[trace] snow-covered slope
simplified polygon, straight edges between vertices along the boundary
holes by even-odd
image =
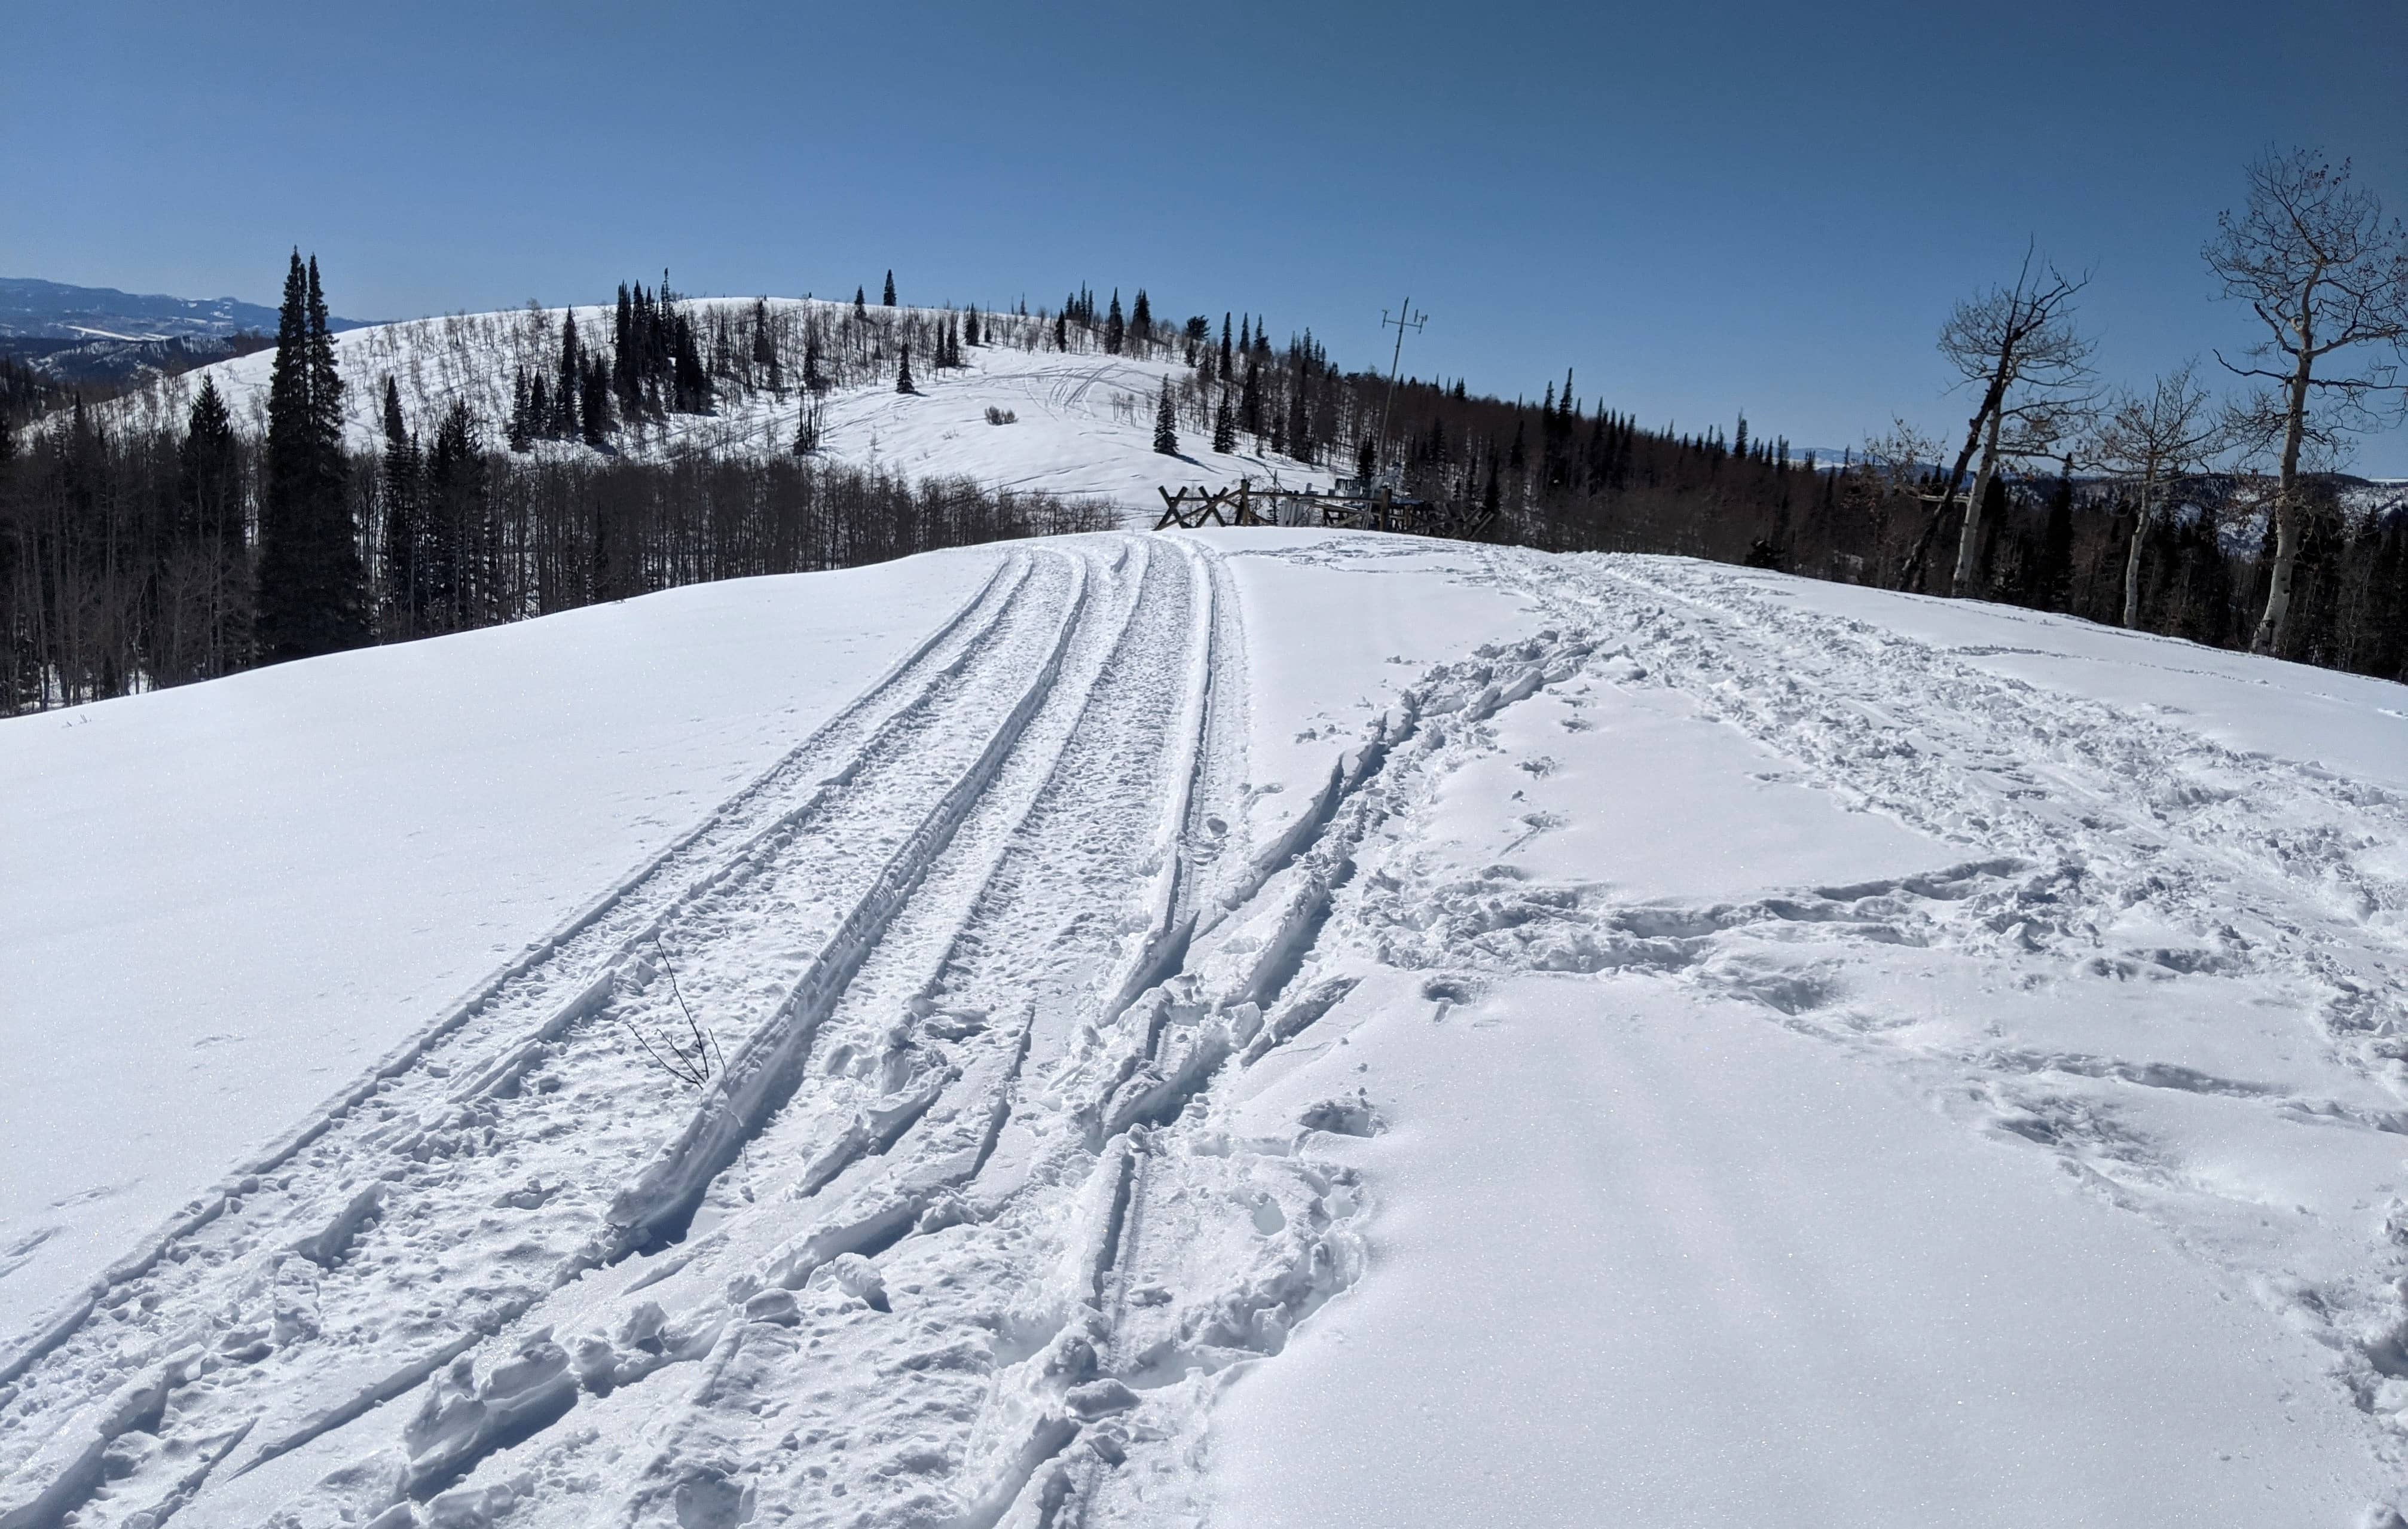
[[[1661,559],[1566,558],[1380,536],[1287,531],[1068,539],[698,591],[0,724],[0,768],[35,830],[0,922],[11,998],[0,1153],[36,1165],[0,1209],[0,1524],[589,1524],[2381,1523],[2402,1494],[2402,955],[2408,955],[2408,697],[2397,687],[2038,617]],[[715,1046],[710,1087],[682,1086],[658,1058],[699,1023]]]
[[[963,368],[932,369],[924,351],[914,363],[918,394],[896,393],[890,340],[875,379],[838,388],[824,399],[824,459],[919,477],[965,475],[989,486],[1110,498],[1134,513],[1162,509],[1156,487],[1237,482],[1328,485],[1328,472],[1265,454],[1211,452],[1208,400],[1189,399],[1175,458],[1153,450],[1158,390],[1194,376],[1176,352],[1157,346],[1149,356],[1052,350],[1050,325],[1000,314],[988,321],[997,342],[965,349]],[[562,317],[572,310],[581,336],[607,354],[614,310],[584,307],[452,316],[368,327],[335,336],[338,365],[346,380],[350,442],[360,450],[381,447],[383,379],[394,379],[409,424],[426,435],[454,400],[466,401],[496,446],[510,410],[517,372],[544,375],[556,365]],[[633,460],[655,460],[680,452],[780,453],[791,450],[808,395],[767,388],[723,388],[715,414],[675,414],[622,431],[615,449]],[[264,430],[273,352],[258,352],[169,379],[122,406],[135,419],[179,422],[202,377],[213,377],[241,428]],[[789,337],[811,318],[836,331],[846,322],[851,304],[771,298],[767,311]],[[698,322],[750,322],[754,299],[683,299],[681,306]],[[868,326],[937,320],[935,310],[876,308]],[[582,444],[537,443],[538,455],[590,456]],[[1012,423],[989,423],[990,407],[1016,417]],[[786,376],[800,375],[799,352],[786,359]]]

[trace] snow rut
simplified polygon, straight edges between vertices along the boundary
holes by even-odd
[[[621,884],[183,1222],[22,1351],[0,1401],[0,1524],[155,1522],[191,1499],[256,1425],[258,1439],[236,1474],[338,1429],[463,1355],[548,1293],[656,1229],[679,1166],[699,1173],[725,1150],[726,1122],[742,1127],[819,996],[840,986],[1050,690],[1084,595],[1087,562],[1047,552],[1010,559],[985,589],[873,690],[641,872]],[[735,1063],[697,1113],[693,1096],[649,1065],[629,1031],[659,1022],[669,1001],[660,966],[664,950]]]

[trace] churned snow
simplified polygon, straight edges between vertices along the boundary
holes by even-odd
[[[2408,710],[2401,689],[1994,607],[1921,600],[1669,559],[1577,557],[1304,530],[1083,537],[972,550],[853,573],[733,583],[0,724],[0,761],[22,821],[6,914],[8,1196],[0,1207],[0,1524],[948,1524],[2387,1523],[2403,1490],[2402,909],[2408,909]],[[715,1076],[696,1091],[657,1063],[701,1025]]]

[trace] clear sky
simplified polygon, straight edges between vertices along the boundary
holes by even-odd
[[[1747,413],[1756,433],[1838,447],[1901,414],[1935,428],[1960,415],[1930,340],[1954,298],[2012,273],[2028,237],[2065,265],[2096,273],[2082,313],[2115,381],[2249,341],[2253,319],[2214,296],[2198,250],[2266,145],[2322,145],[2408,214],[2408,7],[2400,0],[1773,4],[1146,5],[607,5],[201,6],[88,1],[12,7],[0,53],[0,275],[272,303],[288,246],[319,253],[336,312],[365,318],[604,298],[620,279],[671,273],[683,292],[847,294],[893,268],[905,301],[1055,304],[1072,285],[1151,289],[1159,314],[1264,312],[1276,338],[1310,325],[1343,365],[1386,362],[1379,318],[1409,291],[1431,322],[1406,349],[1407,370],[1531,395],[1573,366],[1579,396],[1689,430]],[[2408,477],[2408,429],[2368,439],[2358,470]]]

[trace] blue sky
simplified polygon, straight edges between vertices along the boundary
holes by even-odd
[[[1579,395],[1689,430],[1747,413],[1756,433],[1842,446],[1899,414],[1937,428],[1959,414],[1930,340],[1954,298],[2011,274],[2027,240],[2094,279],[2082,313],[2115,381],[2249,342],[2252,319],[2214,295],[2197,251],[2265,145],[2321,144],[2408,214],[2408,8],[2395,0],[1976,5],[1067,5],[194,7],[91,2],[12,13],[0,96],[0,275],[272,302],[289,245],[319,253],[336,311],[366,318],[603,297],[619,279],[671,272],[691,292],[846,294],[893,267],[905,300],[1055,303],[1074,284],[1151,290],[1160,312],[1264,312],[1277,337],[1310,325],[1343,364],[1385,362],[1378,319],[1408,291],[1431,318],[1405,364],[1511,396],[1577,369]],[[2408,477],[2408,429],[2367,440],[2358,470]]]

